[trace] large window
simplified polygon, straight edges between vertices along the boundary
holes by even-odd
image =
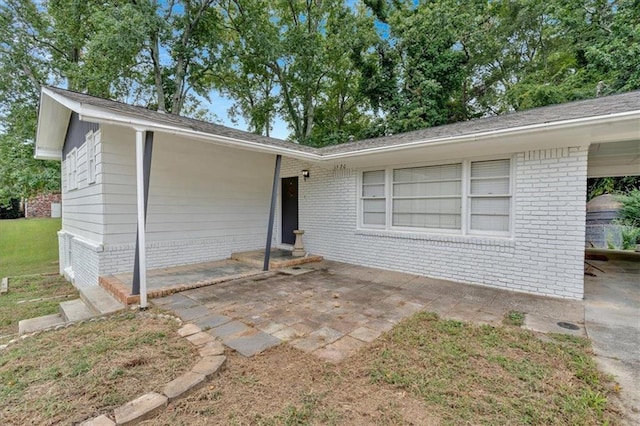
[[[466,161],[458,163],[404,168],[391,168],[363,172],[361,186],[361,227],[365,227],[403,230],[433,230],[434,232],[508,235],[510,231],[512,198],[511,193],[511,161],[506,159],[483,161]]]
[[[386,208],[385,185],[385,170],[379,170],[377,171],[368,171],[363,173],[362,178],[362,224],[372,226],[384,226],[386,222]]]
[[[393,226],[427,228],[460,229],[461,224],[462,164],[453,164],[449,165],[397,169],[393,170],[393,187],[392,222]]]

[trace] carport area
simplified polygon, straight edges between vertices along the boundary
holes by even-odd
[[[621,396],[629,417],[635,420],[635,424],[640,424],[640,253],[614,254],[608,253],[609,261],[587,260],[600,270],[594,270],[595,276],[585,276],[585,323],[588,336],[592,341],[598,364],[602,370],[615,376],[622,388]]]

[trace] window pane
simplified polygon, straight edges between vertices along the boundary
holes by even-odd
[[[414,183],[402,183],[394,184],[393,195],[396,196],[430,196],[453,195],[461,195],[461,181],[446,181],[444,182]]]
[[[482,177],[510,176],[510,159],[505,159],[503,160],[496,160],[477,162],[471,162],[471,178]]]
[[[366,197],[384,197],[384,184],[371,184],[369,185],[364,185],[363,188],[363,196]]]
[[[479,215],[471,214],[471,229],[475,230],[486,231],[500,231],[509,232],[509,215]]]
[[[385,214],[383,213],[369,213],[365,212],[364,214],[363,212],[363,224],[368,225],[385,225]]]
[[[471,199],[471,214],[492,215],[509,215],[510,207],[510,198],[508,197],[499,198],[477,198]]]
[[[476,195],[506,194],[510,194],[509,183],[509,178],[494,178],[496,179],[491,179],[471,180],[471,194]]]
[[[460,215],[461,211],[461,198],[451,198],[447,199],[411,199],[393,200],[393,213],[410,213],[445,214],[451,214]]]
[[[363,184],[384,184],[385,178],[385,172],[384,170],[381,170],[377,171],[373,171],[363,172]]]
[[[386,211],[385,208],[385,202],[384,198],[379,200],[363,200],[363,212],[368,213],[373,213],[371,212],[379,213],[383,213]]]
[[[448,215],[440,214],[431,214],[415,213],[411,214],[401,213],[393,213],[393,225],[396,226],[412,227],[427,228],[450,229],[459,229],[461,225],[461,216],[452,214]]]
[[[401,169],[396,169],[393,176],[394,182],[415,182],[434,181],[456,179],[461,179],[462,164],[450,164],[450,165],[432,166]]]

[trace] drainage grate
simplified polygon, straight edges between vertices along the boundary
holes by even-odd
[[[580,327],[572,323],[566,322],[558,322],[557,325],[562,328],[572,330],[579,330],[580,328]]]

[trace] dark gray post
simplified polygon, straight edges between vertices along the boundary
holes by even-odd
[[[270,211],[267,237],[264,258],[263,271],[268,271],[269,269],[270,256],[271,244],[275,214],[275,210],[277,197],[277,192],[280,172],[281,162],[281,155],[277,155],[276,158],[275,168],[272,189]]]
[[[154,133],[149,131],[145,132],[145,142],[143,163],[144,181],[144,214],[146,220],[147,212],[149,189],[150,173]],[[138,235],[136,232],[136,241],[133,280],[132,285],[132,295],[140,295],[140,281],[139,258],[139,244]]]

